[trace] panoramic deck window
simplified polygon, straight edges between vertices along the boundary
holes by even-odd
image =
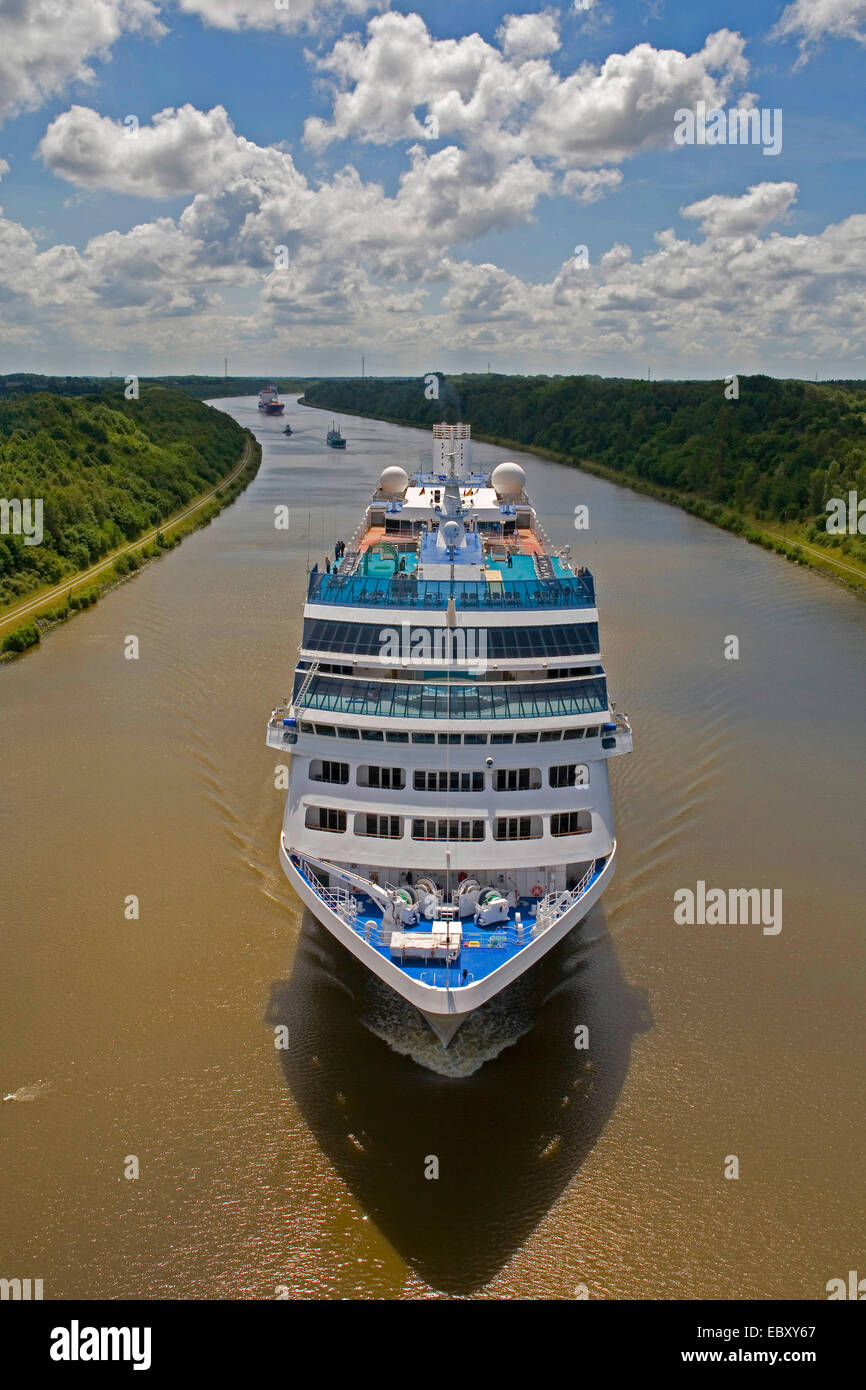
[[[494,790],[499,791],[520,791],[540,788],[542,783],[540,769],[532,767],[498,769],[494,775]]]
[[[419,770],[414,773],[413,785],[415,790],[430,792],[477,792],[483,790],[484,776],[482,772],[467,771]]]
[[[310,766],[310,778],[314,781],[342,784],[347,784],[349,779],[349,765],[343,762],[318,759],[312,759]]]
[[[542,837],[542,822],[540,817],[530,816],[520,816],[518,817],[504,817],[496,818],[494,825],[494,840],[524,840]]]
[[[481,819],[470,820],[444,819],[412,819],[412,839],[419,840],[481,841],[485,836],[485,822]]]
[[[396,839],[402,838],[403,833],[402,818],[398,816],[359,813],[355,815],[354,823],[355,833],[360,836]]]
[[[553,766],[549,768],[549,783],[551,787],[561,788],[588,785],[590,778],[588,765],[569,764]]]
[[[563,813],[557,813],[551,816],[551,836],[561,836],[588,833],[592,831],[592,817],[589,811],[582,810]]]
[[[316,673],[304,691],[303,704],[306,710],[326,710],[376,718],[441,719],[464,720],[534,719],[604,712],[608,708],[606,680],[603,676],[590,676],[579,680],[484,684],[477,682],[408,682],[337,678]],[[384,740],[382,729],[362,729],[362,738]],[[518,741],[538,741],[538,732],[518,736]],[[460,739],[458,734],[442,736],[448,741]]]
[[[346,831],[347,817],[345,811],[333,808],[314,806],[308,806],[305,815],[305,828],[336,833],[342,833]]]
[[[402,790],[405,786],[405,770],[399,767],[371,765],[363,765],[358,768],[357,777],[358,785],[383,789]]]
[[[546,659],[589,655],[599,652],[598,623],[568,623],[564,624],[534,626],[493,626],[478,628],[460,628],[466,635],[467,650],[478,651],[484,642],[488,660],[501,661],[512,659]],[[381,623],[367,623],[330,619],[307,618],[304,622],[302,646],[305,651],[346,655],[379,657],[383,650],[383,627]],[[444,630],[427,628],[432,643],[434,633]],[[411,633],[409,651],[413,650]]]

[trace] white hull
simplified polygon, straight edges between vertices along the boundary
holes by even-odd
[[[488,975],[467,985],[443,988],[425,984],[409,977],[365,940],[325,904],[291,862],[290,853],[281,836],[280,861],[287,879],[302,901],[322,925],[368,969],[419,1010],[442,1043],[447,1046],[470,1014],[494,997],[533,966],[577,925],[600,899],[613,874],[617,851],[615,843],[602,872],[572,906],[521,950]]]

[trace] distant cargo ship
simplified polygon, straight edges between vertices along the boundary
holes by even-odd
[[[282,415],[284,411],[284,404],[280,401],[276,387],[273,385],[268,385],[261,390],[259,397],[258,406],[259,410],[269,415]]]
[[[326,437],[326,442],[329,447],[343,450],[346,446],[346,442],[339,428],[332,425],[332,428],[328,430]]]

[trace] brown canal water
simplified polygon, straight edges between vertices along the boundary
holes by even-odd
[[[263,468],[246,493],[206,529],[0,672],[2,749],[2,1091],[19,1097],[0,1107],[0,1276],[43,1278],[45,1298],[407,1298],[573,1298],[582,1284],[591,1298],[825,1298],[827,1280],[865,1269],[863,1167],[866,606],[823,580],[667,506],[535,457],[518,455],[548,532],[596,570],[610,689],[635,726],[635,752],[612,767],[621,863],[604,903],[530,978],[469,1026],[445,1064],[417,1019],[359,968],[298,905],[276,862],[281,803],[264,726],[271,707],[290,691],[307,566],[352,532],[382,466],[417,462],[430,445],[424,433],[344,417],[345,455],[325,449],[330,415],[289,404],[292,438],[245,399],[219,403],[263,439]],[[673,894],[702,880],[710,887],[782,889],[783,930],[770,936],[758,925],[677,925]],[[589,505],[590,531],[573,530],[576,504]],[[278,504],[292,508],[289,534],[273,526]],[[589,1024],[589,1050],[574,1048],[577,1024]],[[740,660],[724,659],[726,636],[739,637]],[[498,462],[502,451],[476,444],[475,458]],[[140,639],[140,659],[123,658],[129,635]],[[429,1155],[439,1158],[439,1181],[423,1177]],[[129,894],[140,900],[138,921],[123,915]],[[273,1047],[278,1025],[288,1026],[288,1050]],[[724,1178],[730,1155],[739,1159],[739,1179]]]

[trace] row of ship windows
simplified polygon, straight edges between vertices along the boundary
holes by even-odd
[[[380,729],[345,726],[333,726],[301,720],[299,728],[302,733],[314,733],[320,736],[377,742],[450,745],[475,745],[549,742],[597,737],[601,731],[600,726],[533,732],[477,734],[441,733],[437,734],[424,732],[414,733],[390,731],[384,732]]]
[[[545,672],[543,678],[549,680],[554,680],[603,674],[601,667],[583,666],[570,667],[558,666]],[[352,665],[328,663],[320,661],[317,668],[320,673],[332,675],[358,676],[359,672]],[[393,667],[389,679],[396,679],[399,670],[400,681],[421,681],[429,683],[428,669],[406,670]],[[431,668],[436,675],[447,674],[447,658],[444,665],[440,664]],[[309,669],[309,661],[300,661],[297,670],[303,672]],[[541,673],[527,672],[522,673],[532,679],[541,679]],[[425,660],[414,656],[414,660]],[[465,663],[465,657],[458,659]],[[507,679],[507,673],[500,678]]]
[[[411,818],[411,838],[415,840],[458,841],[483,841],[486,836],[486,822],[482,819]],[[404,838],[404,817],[365,813],[356,813],[354,817],[354,834],[360,836],[394,839]],[[493,821],[493,840],[522,840],[540,838],[543,834],[543,818],[539,816],[496,817]],[[347,812],[341,809],[311,806],[306,809],[305,824],[307,828],[334,833],[345,833],[347,826]],[[550,819],[550,835],[561,836],[590,833],[592,829],[591,811],[581,810],[551,814]]]
[[[553,657],[593,653],[599,650],[598,624],[571,624],[532,626],[490,626],[483,629],[486,654],[489,660],[512,658]],[[345,621],[307,618],[304,624],[302,646],[305,650],[357,655],[381,655],[386,636],[396,630],[377,623],[357,623]],[[472,650],[478,650],[478,629],[459,629],[466,634],[464,640],[476,642]],[[433,629],[427,633],[435,643],[435,632],[447,630]]]
[[[413,789],[424,792],[480,792],[484,790],[485,775],[482,771],[430,770],[413,770]],[[494,791],[519,791],[540,789],[542,785],[542,769],[531,767],[496,769],[492,775],[492,786]],[[356,774],[357,786],[401,790],[406,786],[406,770],[401,767],[370,765],[360,765]],[[589,768],[582,764],[551,765],[548,769],[549,786],[555,788],[589,785]],[[314,781],[345,785],[349,783],[350,768],[347,762],[313,759],[310,764],[310,778]]]

